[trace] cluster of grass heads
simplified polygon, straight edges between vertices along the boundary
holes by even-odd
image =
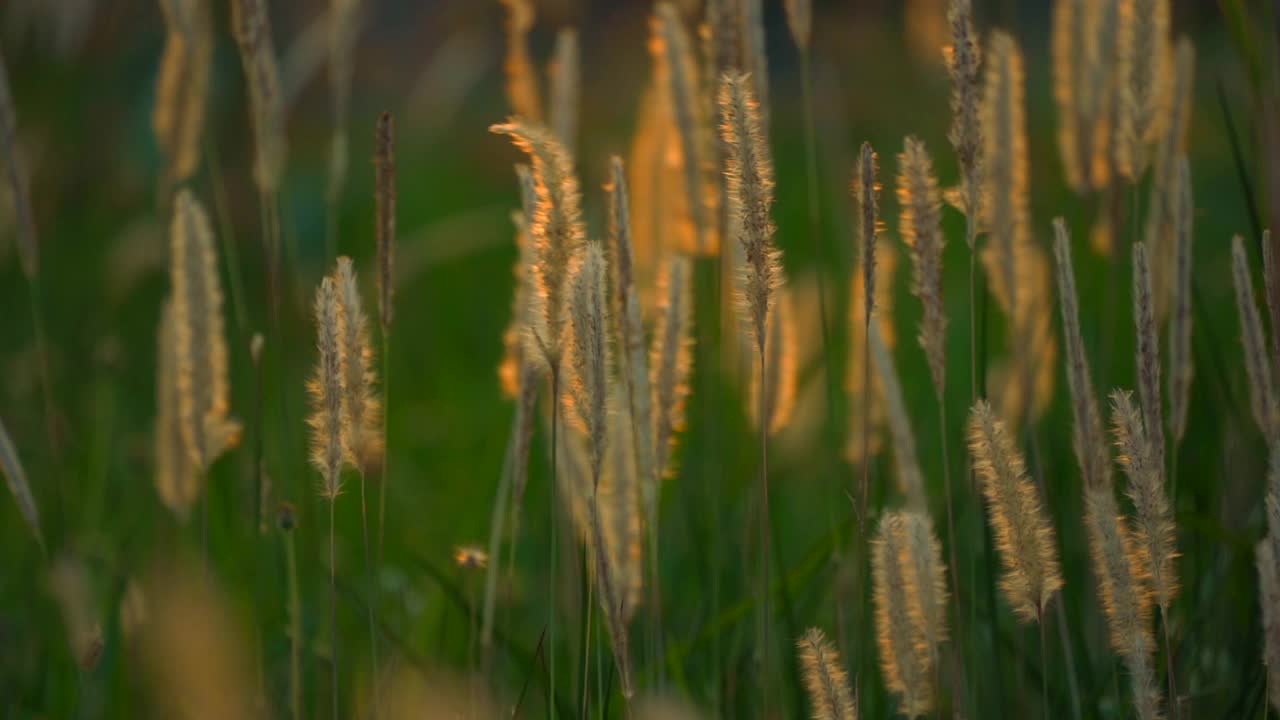
[[[149,118],[160,160],[150,200],[152,264],[168,269],[131,312],[146,317],[144,354],[115,339],[75,373],[74,258],[47,259],[68,222],[29,165],[25,129],[44,119],[15,100],[0,62],[0,158],[24,290],[2,294],[14,319],[0,352],[23,345],[30,390],[1,396],[0,469],[16,502],[0,513],[7,571],[0,574],[0,703],[12,717],[1030,717],[1264,716],[1280,704],[1280,502],[1280,271],[1220,77],[1217,106],[1202,107],[1196,48],[1174,21],[1172,0],[1054,0],[1049,53],[971,0],[912,3],[907,22],[924,25],[937,82],[910,91],[950,100],[949,132],[932,122],[869,132],[831,125],[814,22],[830,10],[803,0],[655,3],[632,44],[648,50],[629,150],[611,154],[592,141],[587,28],[558,27],[543,72],[534,0],[503,0],[489,59],[505,81],[506,121],[489,124],[488,150],[513,170],[452,193],[397,111],[365,116],[353,98],[357,47],[372,4],[335,0],[322,21],[327,72],[323,187],[291,187],[289,111],[297,59],[281,62],[266,0],[160,0],[164,29]],[[1274,119],[1276,38],[1251,30],[1246,2],[1221,4],[1263,122]],[[470,191],[495,200],[469,221],[398,234],[398,217],[422,219],[416,200],[468,204]],[[219,47],[239,55],[240,115],[214,112]],[[242,128],[244,167],[223,169],[215,117]],[[1235,149],[1233,164],[1196,146],[1210,119]],[[502,252],[452,255],[471,232],[502,237]],[[297,228],[299,197],[317,195],[314,230]],[[791,43],[766,44],[766,18],[776,14]],[[798,76],[772,67],[765,47],[798,60]],[[465,121],[476,136],[503,111]],[[1232,242],[1205,231],[1240,224]],[[1035,84],[1047,66],[1052,97]],[[1218,187],[1228,167],[1242,182]]]

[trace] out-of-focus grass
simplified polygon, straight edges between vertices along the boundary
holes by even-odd
[[[85,559],[106,648],[96,668],[79,670],[47,588],[45,564],[12,503],[0,502],[0,699],[11,717],[133,717],[144,712],[141,683],[116,619],[123,586],[177,546],[204,557],[260,648],[256,661],[267,697],[282,712],[288,659],[281,544],[247,530],[253,504],[249,444],[219,462],[209,481],[207,550],[199,518],[180,529],[161,508],[150,485],[155,331],[167,253],[155,187],[160,165],[148,124],[161,35],[154,4],[138,0],[99,8],[81,47],[60,58],[28,31],[0,20],[33,186],[43,252],[43,282],[60,441],[56,458],[45,439],[25,287],[6,222],[0,241],[0,409],[32,478],[52,549]],[[373,8],[357,59],[351,178],[341,211],[339,250],[372,270],[372,124],[381,108],[398,115],[401,246],[389,422],[393,474],[378,608],[384,654],[410,666],[467,668],[468,616],[481,579],[449,566],[452,546],[485,539],[511,411],[495,382],[515,254],[507,211],[518,204],[510,148],[484,130],[506,114],[499,73],[501,15],[496,3],[406,4]],[[1199,62],[1189,147],[1196,192],[1195,376],[1188,433],[1179,464],[1177,515],[1184,592],[1174,611],[1179,684],[1194,714],[1257,715],[1263,688],[1252,547],[1262,528],[1262,444],[1249,419],[1228,271],[1228,238],[1251,228],[1216,95],[1218,84],[1241,129],[1247,159],[1255,157],[1246,71],[1229,41],[1240,24],[1188,5],[1176,25],[1196,40]],[[678,476],[664,484],[661,569],[667,631],[665,675],[676,689],[732,717],[746,714],[755,698],[751,651],[754,457],[739,387],[708,367],[709,348],[700,348]],[[944,185],[955,182],[954,163],[946,140],[948,87],[937,56],[908,51],[940,40],[905,11],[819,3],[815,51],[817,119],[830,315],[843,319],[853,251],[847,185],[854,149],[865,138],[878,148],[887,187],[904,134],[920,135],[934,155]],[[268,337],[265,391],[266,460],[275,495],[298,507],[306,693],[311,711],[325,707],[326,548],[318,479],[305,465],[302,381],[314,358],[308,299],[322,270],[328,92],[320,68],[290,109],[289,170],[282,199],[288,273],[282,337]],[[990,593],[980,505],[965,478],[959,431],[968,400],[967,255],[960,216],[947,210],[948,420],[956,492],[962,620],[956,635],[975,718],[1038,710],[1035,641]],[[835,629],[838,566],[831,556],[857,531],[846,496],[856,472],[819,431],[771,454],[778,601],[777,648],[806,625]],[[1027,55],[1032,207],[1037,242],[1048,243],[1050,218],[1062,213],[1075,233],[1084,333],[1100,389],[1132,384],[1127,251],[1116,268],[1083,247],[1095,203],[1070,195],[1061,181],[1046,53],[1047,11],[1018,7],[1016,32]],[[254,395],[246,340],[269,326],[240,70],[221,3],[207,144],[221,173],[206,162],[192,187],[211,208],[222,191],[245,282],[246,326],[229,314],[234,413],[250,422]],[[1106,647],[1081,525],[1080,485],[1071,451],[1064,379],[1060,375],[1054,405],[1025,441],[1058,530],[1067,584],[1062,596],[1085,715],[1123,717],[1125,678]],[[606,158],[626,149],[646,65],[644,8],[639,3],[548,13],[534,35],[534,52],[545,58],[555,23],[581,21],[585,61],[580,166],[591,233],[601,235]],[[519,542],[514,594],[500,602],[498,675],[511,699],[533,677],[525,708],[540,707],[541,673],[533,659],[544,619],[548,508],[546,445],[538,431]],[[793,277],[811,269],[797,58],[772,3],[768,7],[779,242]],[[912,340],[919,310],[907,291],[905,262],[897,278],[898,363],[936,518],[944,517],[936,414],[923,356]],[[351,493],[339,500],[340,626],[347,702],[366,681],[359,505]],[[860,683],[867,717],[888,711],[866,627],[852,627],[846,659]],[[281,52],[323,8],[309,3],[273,9]],[[1055,709],[1070,707],[1064,661],[1051,626],[1050,692]],[[712,272],[703,264],[698,275],[699,329],[712,326]],[[892,463],[882,457],[873,468],[873,507],[887,498]],[[993,304],[986,311],[990,355],[1003,353],[1002,319]],[[833,327],[837,377],[843,378],[845,328]],[[896,203],[884,192],[888,242],[895,243]],[[561,638],[561,667],[571,667],[577,644]],[[561,593],[573,618],[577,582]],[[990,2],[982,28],[1005,16]],[[799,702],[787,672],[785,703]],[[639,666],[642,687],[657,669]],[[577,705],[568,682],[561,701]]]

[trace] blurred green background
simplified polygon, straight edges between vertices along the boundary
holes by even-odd
[[[116,619],[123,586],[176,547],[203,554],[255,641],[263,695],[282,716],[288,656],[279,534],[252,534],[253,374],[247,348],[253,332],[267,332],[263,435],[274,498],[298,507],[308,709],[319,715],[327,701],[326,631],[327,529],[316,475],[305,463],[303,379],[315,361],[309,299],[325,268],[325,193],[331,114],[325,66],[325,2],[270,2],[288,112],[288,167],[280,199],[286,270],[283,334],[270,335],[243,77],[224,2],[214,2],[215,44],[204,162],[191,184],[236,250],[245,291],[243,319],[227,302],[234,413],[249,424],[245,443],[218,463],[209,481],[207,541],[199,518],[179,529],[157,500],[151,483],[156,327],[167,284],[167,244],[157,185],[163,163],[149,125],[164,30],[157,4],[143,0],[7,0],[0,9],[0,43],[11,80],[39,230],[56,438],[47,438],[26,280],[19,268],[10,203],[0,204],[0,411],[35,488],[52,554],[83,561],[104,635],[103,656],[83,670],[69,648],[42,557],[11,501],[0,502],[0,698],[4,717],[135,717],[149,712]],[[373,267],[372,122],[383,109],[397,117],[399,187],[398,293],[388,406],[391,488],[378,602],[384,664],[462,672],[470,665],[467,608],[483,579],[451,565],[454,545],[485,542],[512,411],[495,376],[511,304],[516,151],[486,128],[510,113],[502,90],[503,10],[497,1],[368,2],[356,51],[349,180],[340,206],[338,248],[366,272]],[[1194,108],[1188,146],[1196,189],[1194,373],[1188,436],[1181,449],[1176,505],[1183,591],[1172,614],[1179,688],[1196,717],[1259,717],[1266,711],[1253,547],[1263,532],[1264,445],[1250,418],[1230,278],[1229,237],[1244,233],[1257,267],[1256,229],[1266,224],[1267,155],[1264,105],[1277,29],[1261,3],[1175,2],[1174,32],[1191,36],[1198,50]],[[751,609],[756,549],[750,518],[757,448],[743,412],[742,390],[713,366],[700,344],[678,474],[664,485],[661,568],[668,641],[663,682],[710,712],[746,718],[755,699]],[[939,54],[946,32],[943,0],[816,2],[813,52],[825,270],[838,379],[844,377],[845,299],[854,254],[847,184],[857,146],[868,139],[880,152],[887,240],[901,249],[892,179],[905,134],[926,140],[944,187],[955,183],[954,159],[947,141],[949,86]],[[983,550],[982,511],[965,478],[960,429],[968,400],[967,263],[961,216],[945,211],[950,463],[957,494],[962,620],[957,645],[968,680],[964,708],[975,717],[1021,717],[1040,708],[1037,641],[989,591],[993,568]],[[822,430],[820,355],[804,366],[797,428],[775,441],[770,468],[778,576],[787,578],[774,629],[778,654],[809,624],[834,632],[842,552],[855,528],[846,494],[860,470],[842,460],[843,426]],[[979,29],[1011,28],[1024,50],[1035,241],[1048,248],[1051,218],[1064,215],[1074,232],[1084,331],[1099,390],[1133,386],[1127,251],[1110,264],[1086,244],[1097,202],[1071,194],[1061,178],[1048,52],[1050,3],[975,1]],[[1050,625],[1050,694],[1056,712],[1096,717],[1129,717],[1126,678],[1108,648],[1088,561],[1064,380],[1059,369],[1054,404],[1031,433],[1064,559],[1066,629]],[[604,234],[603,183],[610,153],[627,154],[648,69],[648,3],[539,0],[531,52],[545,64],[558,27],[578,27],[584,65],[578,163],[590,235]],[[778,2],[766,0],[778,244],[792,278],[811,277],[816,258],[808,231],[800,67]],[[501,598],[497,694],[511,702],[535,670],[531,659],[544,621],[549,498],[543,432],[537,431],[511,594]],[[913,340],[919,313],[902,260],[896,277],[897,360],[940,535],[946,528],[936,410],[923,355]],[[358,493],[339,499],[340,626],[346,699],[368,678]],[[865,627],[840,640],[869,718],[891,712]],[[715,324],[706,263],[699,265],[699,338]],[[873,501],[888,501],[892,463],[882,454],[873,471]],[[786,666],[782,716],[800,717],[799,694]],[[1000,311],[990,304],[990,355],[1003,353]],[[658,684],[656,668],[636,661],[641,688]],[[577,657],[576,640],[558,647],[565,668]],[[563,594],[577,603],[573,566]],[[541,714],[545,702],[526,698],[528,714]]]

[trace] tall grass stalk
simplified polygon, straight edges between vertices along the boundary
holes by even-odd
[[[555,696],[556,664],[555,659],[556,617],[557,613],[556,598],[558,546],[559,542],[558,469],[557,465],[559,450],[558,430],[560,410],[559,394],[560,390],[560,369],[557,363],[550,368],[552,416],[551,423],[551,471],[549,483],[550,493],[549,509],[550,515],[550,567],[547,586],[548,604],[547,659],[548,673],[548,690],[547,695],[549,716],[555,717],[554,700]]]
[[[361,470],[360,475],[361,515],[368,599],[365,604],[369,630],[369,637],[373,675],[374,703],[372,717],[376,719],[381,708],[381,674],[379,668],[379,659],[374,605],[377,597],[375,576],[370,549],[369,528],[366,495],[366,474]]]
[[[290,660],[289,691],[291,716],[293,720],[301,720],[303,714],[302,695],[302,682],[300,654],[302,628],[296,553],[296,547],[292,525],[292,511],[289,509],[288,527],[282,527],[285,549],[286,573],[288,592],[288,614],[290,645],[289,656]]]
[[[336,611],[336,562],[335,539],[335,521],[336,497],[329,499],[330,510],[329,520],[329,628],[331,679],[332,716],[335,720],[339,719],[338,641],[337,636]]]
[[[803,109],[804,113],[809,228],[815,254],[815,274],[817,279],[819,320],[822,345],[822,369],[826,383],[827,401],[827,425],[833,434],[837,431],[834,417],[839,401],[839,394],[832,371],[831,348],[826,305],[825,275],[826,259],[819,197],[820,193],[816,141],[816,128],[813,105],[811,54],[810,45],[806,42],[800,46]]]

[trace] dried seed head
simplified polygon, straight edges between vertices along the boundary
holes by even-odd
[[[240,425],[229,416],[228,358],[222,312],[223,299],[212,229],[203,208],[188,190],[183,189],[176,195],[170,236],[171,244],[170,278],[173,296],[172,312],[179,399],[179,423],[191,463],[202,474],[223,451],[238,444]]]
[[[321,496],[332,501],[336,499],[341,490],[341,471],[344,460],[350,454],[343,441],[343,402],[339,291],[332,277],[325,277],[317,290],[314,305],[318,357],[315,373],[306,386],[311,400],[311,413],[307,421],[311,431],[311,463],[322,475]]]
[[[757,352],[764,354],[767,319],[782,281],[780,255],[773,242],[775,228],[771,215],[774,185],[772,162],[761,129],[759,107],[751,90],[749,75],[737,74],[722,77],[719,98],[722,119],[721,132],[728,151],[725,170],[729,196],[737,216],[736,230],[744,257],[739,303],[750,328]]]
[[[972,23],[971,0],[951,0],[947,11],[951,43],[945,50],[945,56],[952,80],[951,109],[953,118],[948,137],[956,152],[961,175],[961,195],[966,213],[975,220],[979,217],[983,176],[982,164],[983,132],[979,114],[980,99],[979,70],[981,51]],[[972,238],[968,238],[972,249]]]
[[[693,308],[692,281],[692,263],[686,256],[670,255],[666,262],[659,280],[659,311],[652,344],[650,363],[653,393],[655,456],[655,471],[659,477],[671,473],[674,468],[671,459],[674,446],[674,435],[684,429],[685,415],[685,401],[690,391]]]
[[[1112,392],[1112,417],[1118,453],[1117,461],[1129,479],[1128,495],[1133,499],[1135,510],[1134,538],[1147,569],[1157,603],[1165,612],[1179,590],[1173,561],[1177,558],[1175,526],[1164,486],[1163,472],[1141,410],[1133,404],[1132,395],[1127,391]]]
[[[501,0],[507,9],[507,22],[505,28],[507,42],[504,69],[506,77],[506,92],[513,114],[532,122],[540,122],[543,117],[537,76],[530,55],[526,36],[534,24],[535,14],[533,3],[529,0]]]
[[[602,468],[607,440],[607,402],[609,386],[610,348],[607,338],[608,316],[606,295],[605,264],[601,244],[589,241],[582,254],[577,271],[570,281],[570,312],[572,323],[572,353],[571,358],[573,373],[569,387],[573,408],[587,434],[591,451],[591,465],[593,484],[598,484]]]
[[[800,665],[804,684],[810,703],[812,715],[815,720],[855,720],[857,716],[857,704],[839,654],[832,644],[818,628],[809,628],[796,642],[797,659]]]
[[[201,479],[194,466],[182,438],[180,400],[177,369],[177,354],[174,336],[172,300],[166,300],[162,306],[157,343],[157,372],[156,377],[157,413],[154,433],[155,453],[154,483],[161,502],[181,520],[185,521],[191,508],[201,491]]]
[[[931,652],[933,665],[937,665],[937,647],[949,636],[946,623],[949,595],[946,583],[945,566],[942,559],[942,547],[933,527],[932,519],[924,510],[903,512],[906,528],[908,569],[912,592],[920,599],[911,609],[918,614],[913,619],[918,643],[922,644]]]
[[[180,183],[192,175],[199,163],[211,64],[212,31],[207,4],[201,0],[162,0],[160,4],[166,25],[166,38],[156,83],[156,99],[152,117],[152,125],[158,144],[166,156],[168,181]]]
[[[903,153],[899,155],[898,200],[901,209],[899,231],[904,242],[910,250],[913,266],[912,293],[920,300],[923,309],[918,340],[926,355],[936,394],[941,397],[945,390],[945,342],[946,320],[942,297],[942,256],[945,239],[940,230],[940,198],[931,160],[922,141],[910,136],[905,140]]]
[[[286,150],[284,108],[279,73],[265,0],[233,0],[231,25],[238,44],[247,85],[255,143],[255,158],[254,177],[260,192],[272,195],[279,186],[284,167]]]
[[[535,291],[532,298],[536,311],[531,313],[528,356],[541,361],[558,373],[563,348],[567,308],[565,293],[573,259],[584,242],[585,231],[581,219],[580,192],[571,157],[564,148],[546,129],[514,118],[508,123],[491,126],[490,132],[509,135],[517,147],[531,155],[537,203],[529,221],[535,261],[530,271]]]
[[[1173,234],[1174,238],[1174,273],[1172,291],[1172,306],[1169,318],[1168,340],[1170,429],[1175,447],[1180,443],[1185,433],[1191,384],[1194,372],[1191,352],[1192,304],[1192,250],[1194,211],[1193,193],[1189,163],[1185,155],[1179,155],[1176,162],[1177,168],[1174,184]]]
[[[1054,220],[1055,241],[1054,250],[1057,267],[1057,278],[1067,365],[1066,372],[1072,404],[1073,420],[1073,447],[1086,489],[1104,485],[1110,486],[1110,463],[1107,443],[1097,402],[1088,359],[1080,330],[1078,299],[1072,262],[1070,236],[1062,217]]]
[[[878,166],[877,155],[868,142],[863,142],[853,180],[852,190],[859,218],[859,253],[863,275],[864,305],[864,324],[870,326],[871,318],[875,311],[876,248],[879,225],[878,197],[880,189],[877,179]]]
[[[393,315],[396,231],[396,204],[397,198],[395,160],[394,119],[390,113],[385,111],[379,115],[375,130],[375,179],[376,221],[375,232],[377,252],[380,323],[384,336],[389,333]]]
[[[974,471],[982,480],[989,518],[1005,571],[999,584],[1018,618],[1023,621],[1039,620],[1052,597],[1063,585],[1053,528],[1041,505],[1036,487],[1026,476],[1025,463],[1002,421],[996,418],[986,401],[980,400],[971,409],[968,427],[968,440]]]
[[[1237,235],[1232,239],[1233,276],[1244,354],[1245,368],[1249,379],[1251,408],[1255,421],[1270,445],[1280,440],[1280,416],[1273,376],[1273,368],[1268,356],[1265,333],[1254,298],[1254,290],[1242,238]]]
[[[1089,539],[1090,553],[1098,583],[1099,598],[1105,613],[1112,648],[1125,664],[1132,680],[1135,706],[1139,719],[1154,720],[1158,717],[1161,695],[1152,667],[1155,645],[1152,630],[1152,598],[1147,586],[1150,580],[1141,550],[1135,540],[1134,534],[1121,514],[1116,502],[1112,485],[1109,480],[1103,484],[1085,489],[1085,522]]]
[[[364,313],[351,258],[339,257],[334,275],[334,281],[337,287],[339,308],[340,362],[342,381],[342,421],[343,445],[347,453],[347,463],[366,475],[382,458],[381,405],[375,390],[376,375],[373,369],[373,352],[369,339],[367,318]]]
[[[1149,161],[1149,147],[1159,136],[1163,95],[1169,81],[1169,0],[1122,0],[1120,14],[1118,72],[1119,92],[1118,135],[1116,164],[1121,174],[1133,183],[1140,179]]]
[[[882,517],[872,548],[873,593],[880,664],[887,688],[899,697],[899,712],[909,717],[927,714],[931,708],[932,658],[928,648],[918,640],[915,619],[920,617],[920,595],[916,591],[910,565],[910,552],[906,521],[902,513],[891,512]]]

